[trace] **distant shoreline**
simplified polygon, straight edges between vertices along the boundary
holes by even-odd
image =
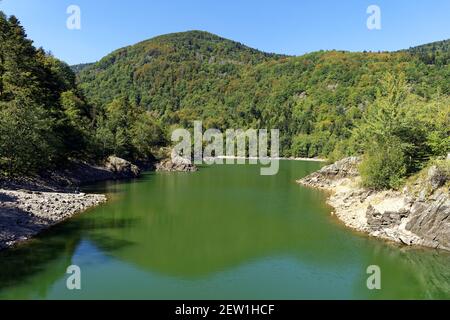
[[[298,161],[324,162],[328,161],[326,159],[314,158],[310,158],[292,157],[288,158],[284,157],[279,157],[271,158],[266,157],[261,159],[278,160]],[[214,158],[215,159],[226,159],[241,160],[245,159],[246,160],[258,160],[262,158],[258,157],[248,157],[228,156],[219,156]],[[207,159],[209,158],[204,158]]]

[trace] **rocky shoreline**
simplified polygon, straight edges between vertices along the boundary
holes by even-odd
[[[106,195],[96,194],[85,194],[78,191],[80,186],[87,183],[92,183],[101,181],[136,178],[140,175],[140,169],[136,166],[125,160],[115,157],[110,157],[101,165],[95,165],[82,162],[74,162],[64,170],[47,172],[37,177],[0,181],[0,250],[9,248],[30,239],[45,230],[77,214],[107,201]]]
[[[52,226],[53,226],[87,209],[98,205],[106,201],[106,196],[101,195],[78,193],[61,193],[20,190],[15,191],[0,189],[0,250],[11,247],[19,243],[26,241]]]
[[[450,200],[448,184],[449,177],[441,173],[436,166],[430,168],[412,184],[399,191],[390,190],[384,191],[369,190],[361,187],[358,169],[360,158],[354,157],[344,159],[322,169],[298,181],[302,185],[321,189],[331,193],[327,202],[335,209],[334,213],[346,226],[368,234],[372,236],[408,245],[424,246],[439,249],[450,250]]]
[[[179,157],[164,159],[155,166],[151,163],[141,163],[139,167],[123,159],[110,155],[103,164],[92,164],[80,161],[73,161],[65,169],[44,171],[38,176],[31,178],[23,178],[0,180],[0,250],[9,248],[29,240],[43,231],[77,214],[107,201],[107,196],[99,194],[85,194],[78,191],[81,185],[110,180],[132,179],[140,176],[141,172],[140,168],[171,172],[194,172],[198,170],[196,166]]]

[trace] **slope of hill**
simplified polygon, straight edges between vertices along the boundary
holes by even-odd
[[[387,73],[405,73],[412,92],[427,100],[438,92],[450,95],[450,72],[446,65],[436,68],[425,63],[418,57],[407,52],[389,53],[355,53],[334,51],[313,53],[298,57],[291,57],[264,53],[205,32],[192,31],[161,36],[118,50],[78,73],[79,83],[90,100],[100,105],[108,104],[116,98],[122,96],[152,112],[166,125],[178,124],[188,127],[193,119],[203,120],[205,127],[228,128],[232,127],[277,128],[282,132],[282,155],[309,156],[327,155],[334,150],[338,142],[348,138],[356,122],[361,118],[369,104],[374,100],[379,87],[379,81]]]
[[[238,76],[245,68],[265,61],[277,59],[281,56],[264,53],[247,47],[239,43],[224,39],[208,33],[199,31],[184,32],[161,36],[127,47],[115,51],[102,59],[97,63],[83,70],[79,75],[81,85],[89,96],[101,103],[107,103],[117,97],[125,94],[136,103],[157,111],[160,115],[180,109],[181,100],[198,92],[207,98],[213,93],[207,88],[212,84],[225,86],[230,78]]]
[[[92,65],[94,63],[81,63],[83,64],[79,64],[70,66],[71,70],[76,73],[78,73],[85,69],[86,68]]]
[[[448,40],[439,41],[411,48],[407,50],[410,53],[419,57],[424,63],[431,64],[436,64],[442,66],[450,64],[450,39]]]
[[[421,49],[392,53],[354,53],[338,51],[321,51],[298,57],[268,54],[206,32],[194,31],[165,35],[117,50],[96,63],[78,67],[77,84],[73,72],[68,66],[33,46],[16,18],[7,16],[0,12],[0,171],[1,175],[27,174],[51,167],[58,167],[69,158],[100,160],[112,154],[131,161],[148,162],[156,150],[167,144],[167,134],[173,126],[191,127],[193,120],[203,120],[204,128],[263,128],[280,130],[282,156],[342,158],[347,155],[365,155],[361,174],[370,187],[378,188],[399,187],[404,178],[421,169],[430,159],[446,156],[450,149],[450,68],[443,59],[425,62],[417,52],[438,51],[440,56],[448,50],[446,43],[424,45]]]

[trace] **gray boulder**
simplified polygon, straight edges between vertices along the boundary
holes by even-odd
[[[164,160],[162,161],[156,165],[156,171],[161,172],[194,172],[199,171],[197,167],[191,163],[191,161],[187,159],[172,153],[172,157]]]
[[[125,160],[115,156],[110,156],[106,161],[105,165],[106,169],[110,171],[120,178],[134,178],[139,176],[140,174],[140,169],[135,165],[134,165],[128,161]]]

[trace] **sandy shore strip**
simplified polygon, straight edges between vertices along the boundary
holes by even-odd
[[[107,200],[106,196],[102,195],[78,193],[68,193],[48,192],[21,190],[10,191],[10,190],[0,189],[0,250],[8,248],[22,242],[26,241],[47,229],[89,208],[99,205]]]

